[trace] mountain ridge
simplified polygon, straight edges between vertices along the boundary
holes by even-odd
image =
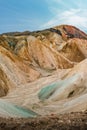
[[[0,35],[0,84],[1,82],[0,89],[0,95],[2,102],[9,102],[14,105],[14,104],[19,106],[33,111],[39,114],[35,114],[37,115],[47,115],[53,113],[59,114],[60,113],[64,113],[76,111],[86,110],[86,93],[87,89],[86,80],[87,74],[86,69],[87,59],[87,34],[81,31],[77,28],[73,26],[67,25],[60,25],[62,26],[58,26],[40,31],[36,31],[30,32],[31,31],[19,32],[5,33]],[[2,113],[3,116],[6,113]],[[43,98],[44,96],[44,101],[42,100]],[[9,113],[10,116],[12,114],[10,113]],[[8,118],[8,114],[6,115]]]

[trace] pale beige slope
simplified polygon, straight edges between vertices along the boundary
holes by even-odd
[[[68,112],[77,111],[86,110],[87,108],[87,72],[85,68],[86,68],[87,64],[87,59],[83,61],[77,65],[70,71],[69,72],[63,79],[64,80],[58,82],[61,82],[60,87],[59,85],[57,86],[55,91],[53,91],[53,92],[49,97],[49,98],[44,100],[44,105],[43,102],[40,110],[38,108],[38,112],[39,111],[43,108],[42,114],[43,113],[45,114],[47,110],[47,113],[64,113]]]
[[[70,70],[58,70],[60,71],[52,76],[50,76],[47,78],[45,77],[38,80],[32,83],[27,84],[23,85],[18,88],[17,88],[12,92],[11,92],[5,97],[2,99],[6,101],[6,100],[18,105],[34,110],[37,113],[43,115],[54,113],[56,114],[59,113],[64,113],[68,112],[86,110],[87,108],[87,72],[85,69],[87,65],[87,59],[83,61]],[[52,84],[58,83],[56,90],[54,90],[48,98],[44,100],[40,99],[38,95],[42,89],[42,88],[46,88]],[[49,92],[47,89],[48,93],[49,93],[50,89]],[[59,84],[60,82],[60,86]],[[44,92],[43,94],[45,94]]]
[[[70,70],[71,69],[67,70],[63,69],[65,70],[58,70],[58,74],[57,72],[53,73],[53,75],[51,76],[39,78],[39,79],[33,82],[22,85],[19,86],[14,89],[13,91],[9,92],[7,96],[1,98],[3,98],[3,99],[11,102],[21,106],[25,106],[25,107],[29,108],[33,109],[32,108],[35,103],[38,104],[39,104],[40,101],[38,97],[38,93],[42,87],[43,87],[50,84],[51,83],[56,81],[60,79],[70,71]]]

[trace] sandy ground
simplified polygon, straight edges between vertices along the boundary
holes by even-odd
[[[24,118],[19,119],[13,118],[6,119],[4,118],[0,118],[0,130],[87,130],[87,111],[83,112],[76,112],[76,113],[74,112],[62,115],[63,114],[59,115],[50,115],[45,117],[31,118],[24,119]]]

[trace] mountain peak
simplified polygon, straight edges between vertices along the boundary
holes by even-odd
[[[74,38],[87,39],[87,34],[82,31],[74,26],[70,25],[62,25],[54,27],[54,29],[62,31],[61,32],[61,33],[66,35],[66,37],[70,38]]]

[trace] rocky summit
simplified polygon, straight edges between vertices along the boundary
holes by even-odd
[[[87,34],[86,34],[77,28],[73,26],[67,25],[58,26],[44,30],[31,32],[29,31],[21,32],[5,33],[0,35],[0,117],[35,117],[48,115],[55,114],[62,114],[72,112],[78,112],[87,110],[87,73],[86,69],[87,65]]]

